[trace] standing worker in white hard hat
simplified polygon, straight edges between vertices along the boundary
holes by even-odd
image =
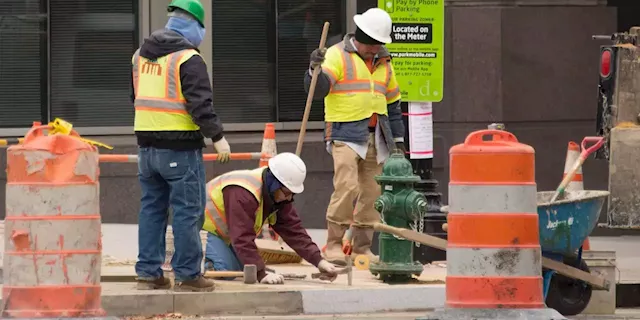
[[[400,106],[401,95],[389,52],[383,45],[391,42],[392,20],[388,13],[378,7],[354,16],[356,31],[345,36],[342,42],[331,47],[314,50],[311,55],[310,69],[305,74],[305,88],[309,89],[312,71],[317,68],[322,68],[315,90],[314,99],[325,98],[325,139],[328,152],[332,154],[334,165],[334,189],[327,211],[327,244],[324,258],[335,264],[346,265],[345,256],[342,249],[342,238],[352,223],[352,255],[366,254],[372,261],[378,261],[371,251],[374,230],[370,226],[381,219],[373,205],[380,192],[380,188],[373,177],[381,173],[382,165],[392,150],[399,149],[404,152],[404,128]]]
[[[301,257],[318,268],[323,274],[322,279],[334,281],[340,268],[322,259],[320,250],[307,233],[292,203],[294,195],[303,192],[306,175],[306,165],[299,157],[291,153],[280,153],[268,161],[268,166],[250,170],[237,170],[218,176],[207,184],[207,203],[205,213],[205,223],[203,227],[208,233],[205,261],[205,269],[220,271],[242,271],[245,264],[253,264],[257,266],[258,282],[265,284],[281,284],[285,282],[282,275],[266,272],[265,264],[258,252],[255,240],[265,223],[270,224],[274,230]]]

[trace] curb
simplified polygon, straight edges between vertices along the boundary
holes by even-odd
[[[405,286],[394,288],[369,288],[310,290],[256,291],[220,291],[208,293],[185,293],[163,292],[128,295],[103,295],[102,306],[109,316],[148,316],[171,313],[178,313],[184,315],[238,315],[242,316],[257,315],[317,315],[359,313],[427,311],[444,307],[445,285],[427,285],[423,286]]]

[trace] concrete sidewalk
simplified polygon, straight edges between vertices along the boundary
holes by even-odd
[[[304,280],[286,280],[284,285],[245,285],[241,279],[230,281],[216,280],[216,291],[209,293],[176,293],[171,290],[139,291],[135,289],[135,283],[109,282],[102,282],[102,305],[109,316],[149,316],[175,313],[187,316],[203,315],[216,316],[317,315],[388,312],[426,311],[444,306],[446,268],[435,266],[426,266],[422,276],[411,284],[393,285],[385,284],[373,277],[369,271],[353,270],[353,286],[347,286],[347,275],[340,275],[333,283],[311,279],[310,274],[318,270],[309,265],[271,265],[279,273],[292,273],[308,276]],[[116,276],[135,276],[133,266],[122,266],[118,267],[102,266],[102,274]]]

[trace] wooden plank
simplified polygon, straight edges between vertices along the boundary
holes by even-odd
[[[607,280],[603,278],[548,258],[542,256],[542,266],[545,268],[554,270],[558,273],[568,277],[580,280],[592,285],[595,289],[608,290],[611,285]],[[432,247],[446,251],[447,247],[448,241],[440,238],[421,233],[416,232],[412,230],[390,226],[385,224],[377,223],[373,225],[376,231],[388,233],[400,237]]]

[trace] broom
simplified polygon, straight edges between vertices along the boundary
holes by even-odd
[[[283,242],[276,241],[268,239],[256,239],[255,242],[258,249],[259,254],[265,263],[266,264],[294,264],[301,263],[302,259],[296,252]]]

